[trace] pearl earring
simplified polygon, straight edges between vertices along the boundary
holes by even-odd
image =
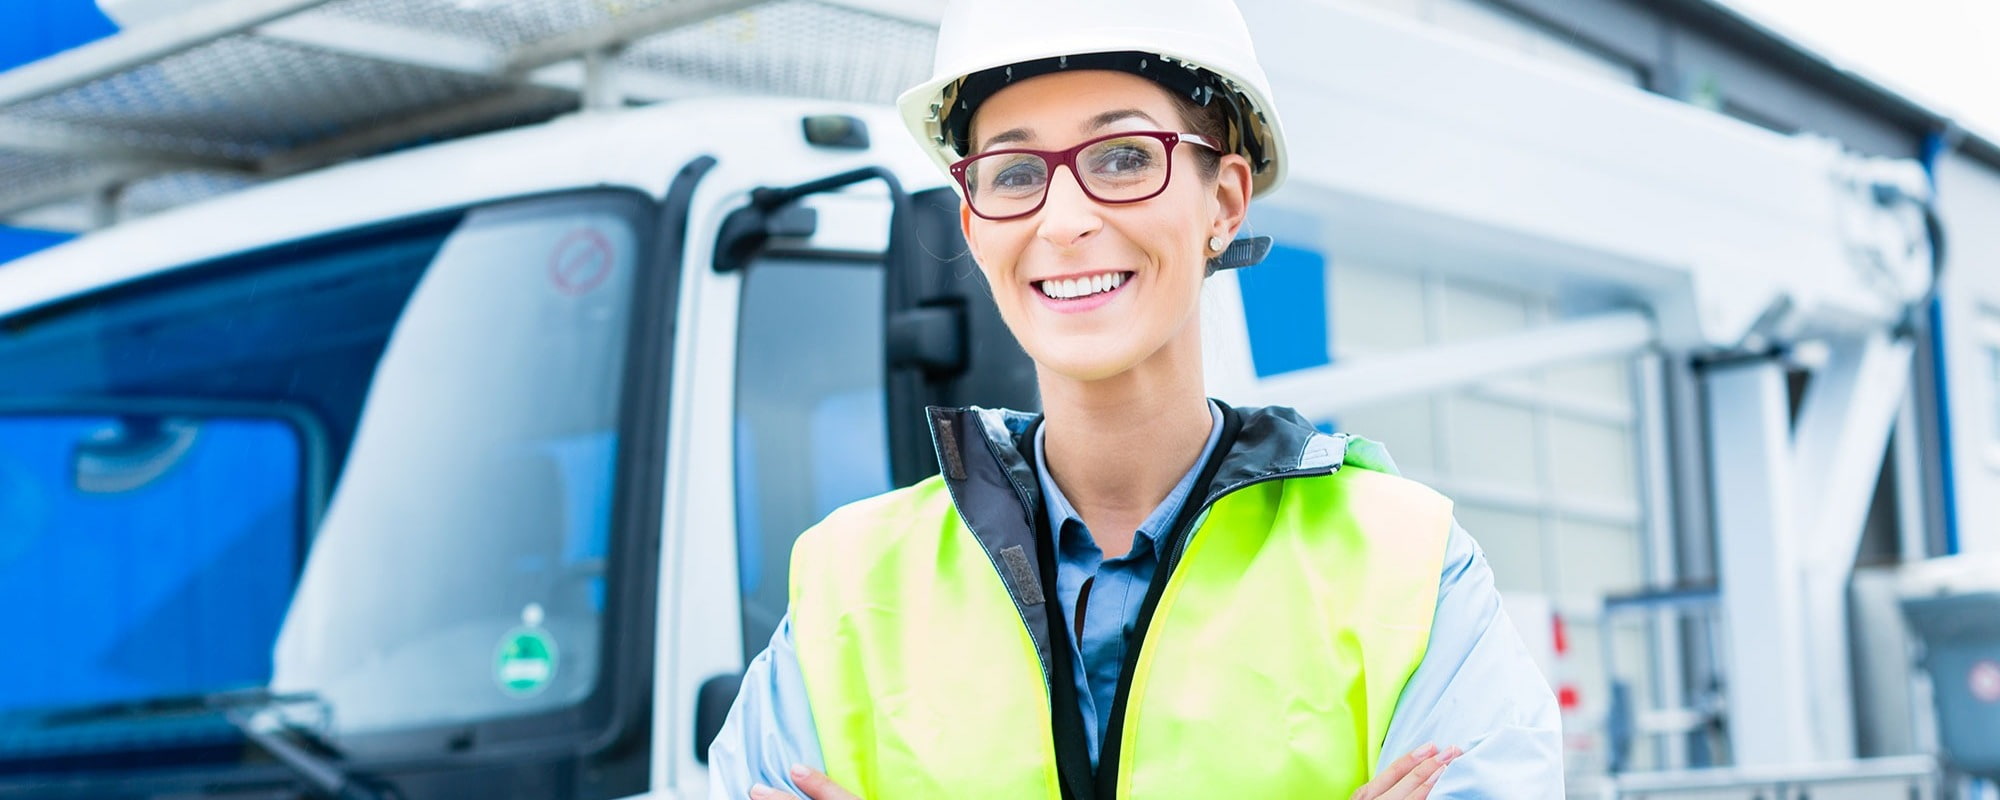
[[[1222,251],[1224,248],[1224,242],[1221,236],[1211,236],[1208,241],[1208,246],[1211,251]]]

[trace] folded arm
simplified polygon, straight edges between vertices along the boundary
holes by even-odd
[[[777,627],[767,648],[747,667],[741,689],[717,737],[709,749],[709,799],[714,800],[744,800],[758,783],[803,795],[789,777],[789,768],[798,764],[823,770],[824,764],[787,616]]]
[[[1404,688],[1382,748],[1379,769],[1387,769],[1397,757],[1427,744],[1461,747],[1464,752],[1440,773],[1431,797],[1442,798],[1541,799],[1564,796],[1564,777],[1559,713],[1554,695],[1503,609],[1488,562],[1472,537],[1455,523],[1448,540],[1437,609],[1426,655]]]

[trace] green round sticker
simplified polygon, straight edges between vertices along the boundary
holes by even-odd
[[[531,696],[545,689],[556,671],[557,651],[554,641],[547,632],[537,628],[518,628],[509,632],[502,640],[496,654],[495,679],[502,690],[512,695],[522,697]]]

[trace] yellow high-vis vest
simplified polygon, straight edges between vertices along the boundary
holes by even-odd
[[[1287,409],[1225,410],[1224,435],[1166,543],[1106,729],[1097,775],[1090,774],[1053,584],[1047,537],[1026,437],[1035,419],[1012,412],[933,409],[932,423],[943,473],[913,486],[844,507],[800,537],[792,558],[791,625],[828,776],[868,800],[1071,798],[1344,798],[1370,778],[1402,688],[1425,654],[1451,518],[1450,501],[1420,484],[1346,461],[1348,437],[1321,435]]]

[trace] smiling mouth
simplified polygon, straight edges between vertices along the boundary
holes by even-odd
[[[1033,282],[1037,291],[1047,298],[1058,300],[1076,300],[1114,291],[1132,278],[1135,273],[1127,272],[1109,272],[1077,278]]]

